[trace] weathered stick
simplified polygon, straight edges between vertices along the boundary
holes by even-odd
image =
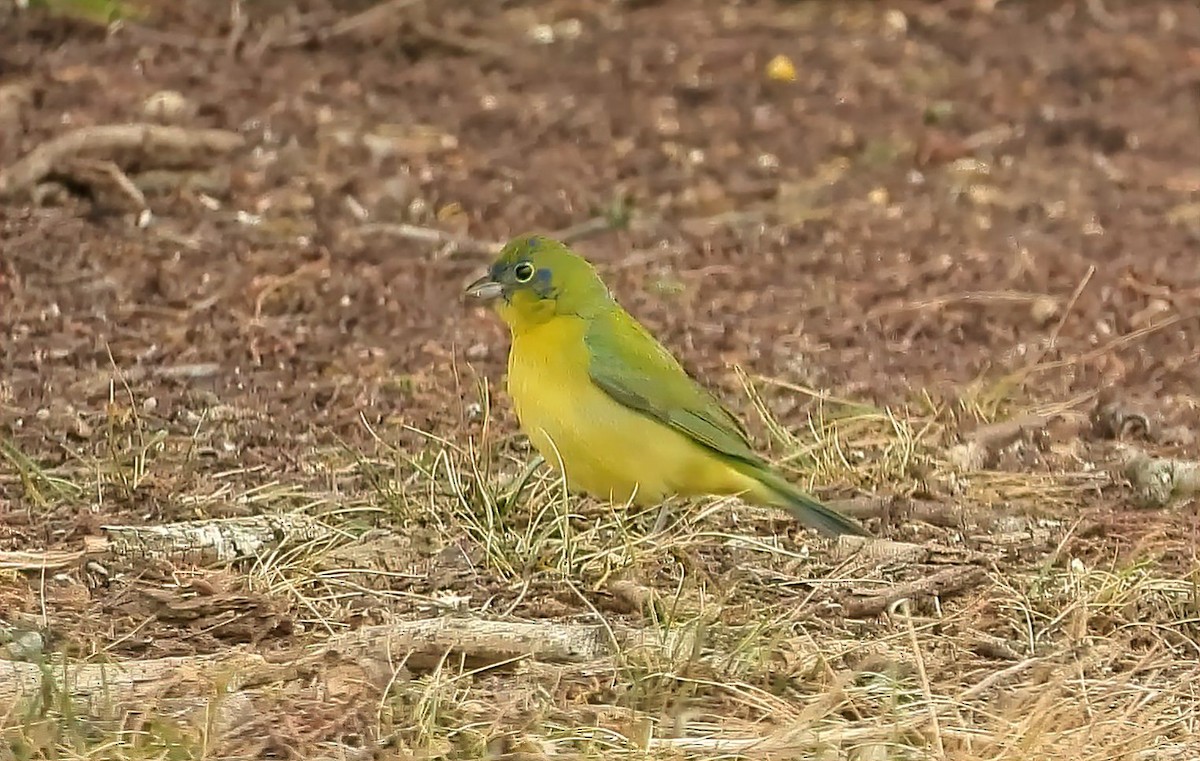
[[[59,694],[72,701],[73,706],[96,716],[106,715],[105,708],[118,703],[152,699],[170,690],[173,696],[211,696],[215,690],[235,692],[253,684],[263,684],[287,678],[292,666],[268,663],[262,656],[244,651],[230,654],[124,661],[112,663],[58,664],[47,665],[14,661],[0,660],[0,712],[8,714],[19,701],[45,695]],[[48,677],[56,685],[48,691],[44,682]]]
[[[418,665],[430,658],[442,659],[447,653],[461,655],[474,660],[496,663],[526,657],[549,663],[589,663],[641,648],[672,651],[688,646],[687,638],[679,635],[660,635],[653,631],[620,627],[609,629],[600,625],[571,624],[550,622],[528,623],[465,618],[445,617],[373,626],[338,636],[319,646],[321,652],[353,656],[361,655]]]
[[[848,601],[845,606],[845,617],[853,619],[870,618],[881,614],[894,604],[905,599],[913,600],[924,597],[948,597],[979,585],[986,579],[986,572],[982,568],[974,566],[951,566],[925,577],[894,586],[884,593]]]
[[[288,681],[330,662],[403,664],[410,668],[434,665],[450,654],[490,664],[529,658],[545,663],[586,664],[612,659],[619,653],[630,654],[640,648],[672,651],[690,645],[687,637],[637,629],[583,624],[510,622],[446,617],[372,626],[334,637],[297,653],[289,661],[269,662],[260,655],[241,651],[216,655],[123,661],[104,664],[40,664],[0,660],[0,715],[11,710],[18,702],[47,694],[64,694],[84,711],[101,716],[103,707],[146,700],[169,692],[172,697],[207,697],[216,691],[229,694],[253,686]],[[55,686],[47,691],[46,679],[52,679]]]
[[[324,540],[334,536],[333,529],[305,514],[289,513],[184,522],[154,526],[103,526],[104,536],[86,538],[83,551],[18,551],[0,552],[0,569],[29,571],[52,570],[71,566],[86,558],[98,561],[111,557],[163,560],[199,566],[213,565],[259,555],[289,540],[303,542]]]
[[[503,247],[505,242],[480,240],[436,229],[404,223],[368,223],[359,227],[359,232],[366,234],[376,234],[442,245],[444,255],[464,254],[468,255],[495,256]],[[601,232],[618,229],[627,225],[627,220],[610,216],[598,216],[547,234],[548,237],[568,245]]]
[[[106,554],[126,558],[169,559],[200,566],[224,563],[243,558],[258,556],[285,541],[305,542],[331,538],[333,530],[305,513],[287,513],[175,523],[158,526],[104,526],[105,535],[103,549]]]
[[[998,452],[1029,432],[1043,429],[1054,417],[1050,415],[1031,414],[1014,419],[983,426],[966,435],[964,441],[947,449],[947,459],[958,468],[968,471],[984,468],[993,460]]]
[[[92,126],[80,128],[59,136],[40,145],[24,157],[0,172],[0,199],[7,199],[28,191],[53,173],[66,170],[69,160],[81,157],[110,160],[123,170],[137,163],[144,169],[153,167],[177,167],[190,165],[206,157],[227,154],[243,146],[245,140],[239,133],[217,129],[198,129],[142,123]]]

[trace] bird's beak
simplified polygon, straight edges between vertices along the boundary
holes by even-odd
[[[471,283],[465,290],[466,295],[474,297],[484,301],[491,301],[503,295],[503,287],[501,283],[495,282],[490,276],[486,275]]]

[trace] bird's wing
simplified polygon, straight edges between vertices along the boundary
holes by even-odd
[[[589,354],[589,374],[592,381],[618,403],[656,419],[721,454],[758,465],[762,461],[752,450],[743,426],[713,395],[691,378],[670,353],[627,313],[620,311],[593,318],[584,337]]]

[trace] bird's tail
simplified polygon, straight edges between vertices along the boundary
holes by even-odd
[[[827,506],[801,491],[778,474],[764,468],[757,468],[754,472],[746,474],[754,478],[763,488],[758,494],[751,495],[759,498],[762,502],[788,510],[799,522],[828,536],[849,535],[867,537],[873,536],[854,520]]]

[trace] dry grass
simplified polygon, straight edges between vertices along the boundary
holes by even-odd
[[[922,397],[908,410],[879,409],[789,387],[810,397],[810,427],[799,436],[773,421],[760,381],[746,387],[783,454],[780,464],[825,485],[874,485],[884,493],[953,495],[970,519],[955,528],[902,522],[885,533],[908,544],[857,553],[800,532],[782,516],[729,499],[676,506],[665,528],[654,532],[658,512],[604,505],[568,496],[548,469],[533,470],[513,438],[451,441],[429,437],[416,454],[381,444],[373,455],[337,450],[314,452],[311,471],[338,487],[325,493],[273,483],[235,493],[213,478],[206,493],[178,495],[198,513],[217,514],[228,504],[253,511],[305,510],[339,529],[331,539],[282,547],[234,570],[246,590],[278,600],[302,629],[297,641],[315,642],[368,621],[468,614],[503,620],[574,620],[646,628],[682,646],[633,652],[581,667],[522,661],[482,666],[450,657],[433,667],[387,664],[375,690],[339,682],[335,669],[312,682],[265,685],[248,696],[256,720],[242,728],[156,711],[111,714],[75,704],[61,685],[7,716],[9,758],[204,758],[290,747],[308,757],[474,757],[547,757],[1076,759],[1194,759],[1200,668],[1196,572],[1167,562],[1151,545],[1131,560],[1103,549],[1077,556],[1072,511],[1096,498],[1103,476],[1057,459],[1035,469],[959,472],[945,457],[955,424],[951,406]],[[106,461],[43,469],[8,444],[3,451],[27,494],[45,508],[113,484],[126,485],[185,464],[128,420],[113,432]],[[986,581],[944,598],[902,600],[861,621],[845,617],[846,604],[957,564],[980,564]],[[983,520],[1002,505],[1010,515],[1008,533]],[[84,657],[47,651],[47,669]],[[1060,520],[1024,519],[1021,509],[1030,505]],[[282,716],[288,720],[264,742],[263,727]],[[47,628],[70,625],[46,606]],[[914,545],[935,549],[922,555],[893,550]],[[939,555],[937,547],[962,550],[962,557]]]

